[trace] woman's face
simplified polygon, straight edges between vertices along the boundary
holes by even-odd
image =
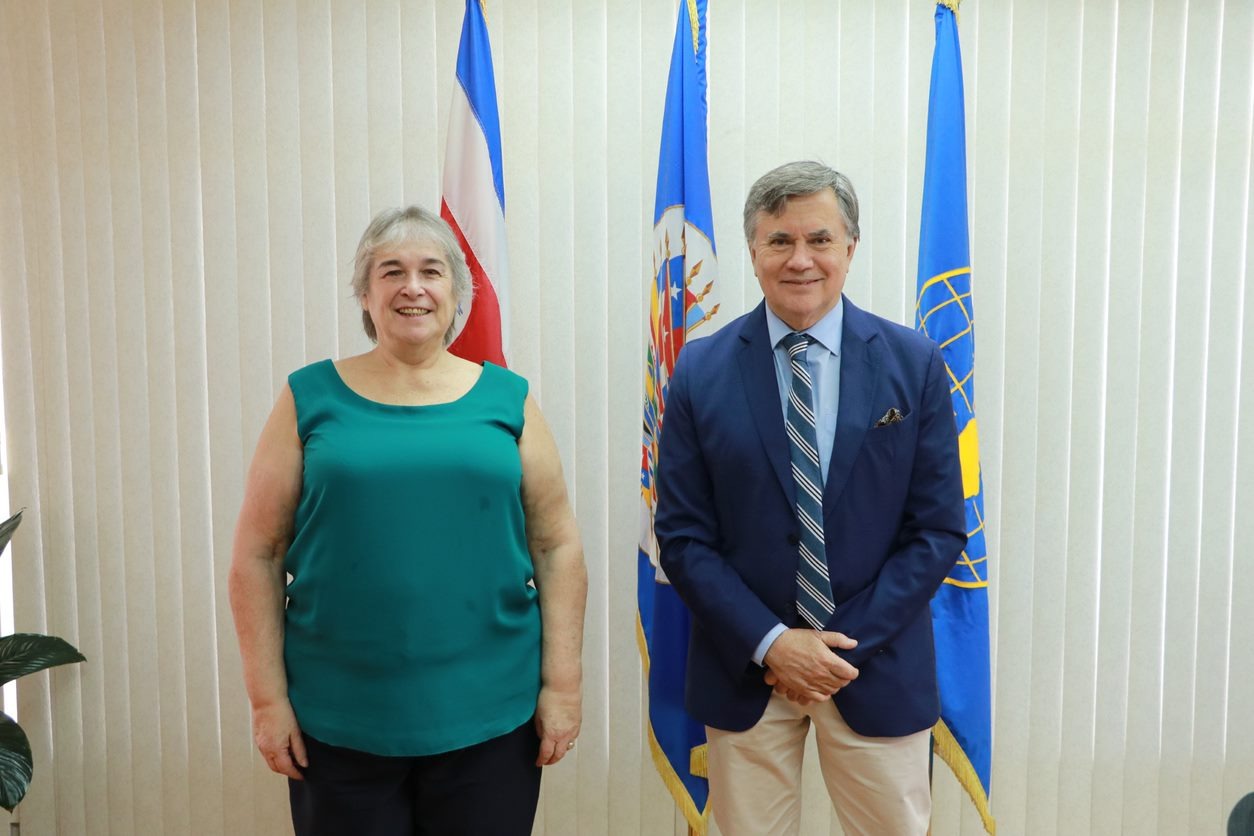
[[[406,241],[380,247],[374,254],[368,279],[367,291],[360,299],[363,308],[370,314],[380,344],[421,345],[434,341],[440,345],[454,318],[456,306],[453,293],[451,268],[440,245],[426,241]]]

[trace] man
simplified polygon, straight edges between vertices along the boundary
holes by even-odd
[[[768,172],[750,189],[743,216],[751,260],[765,299],[755,310],[684,348],[670,382],[661,442],[655,527],[663,570],[694,615],[687,666],[686,703],[690,715],[706,725],[713,814],[725,836],[798,833],[801,766],[807,729],[814,724],[825,783],[847,834],[926,834],[930,817],[929,730],[940,715],[929,601],[966,545],[963,493],[947,372],[935,342],[856,308],[841,293],[859,238],[857,198],[847,178],[822,164],[797,161]]]

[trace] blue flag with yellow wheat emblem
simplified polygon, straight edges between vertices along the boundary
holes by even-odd
[[[934,750],[949,766],[979,811],[988,834],[996,833],[989,806],[991,759],[989,624],[988,619],[988,570],[974,390],[974,329],[967,213],[963,79],[955,9],[958,3],[941,0],[935,10],[936,37],[931,78],[919,256],[916,328],[939,343],[947,369],[959,440],[968,534],[968,546],[932,601],[942,715],[933,732]]]
[[[706,0],[681,0],[665,101],[657,183],[644,399],[641,475],[641,528],[638,552],[638,641],[648,680],[648,738],[658,772],[694,832],[706,834],[708,810],[704,727],[685,712],[683,699],[690,615],[658,565],[658,548],[653,530],[658,447],[670,376],[687,338],[718,311],[712,293],[717,272],[707,163]]]

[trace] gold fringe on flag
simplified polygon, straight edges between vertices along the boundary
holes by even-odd
[[[991,836],[996,836],[996,824],[990,810],[983,786],[969,759],[943,720],[939,720],[932,730],[934,752],[951,768],[959,783],[968,795],[979,813],[986,831]]]
[[[692,748],[690,752],[690,772],[695,776],[708,779],[708,744],[704,744]]]

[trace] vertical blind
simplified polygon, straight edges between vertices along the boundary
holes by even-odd
[[[348,284],[353,246],[373,211],[410,201],[436,207],[462,3],[457,0],[228,0],[31,0],[0,4],[0,307],[11,504],[29,509],[13,548],[16,625],[68,637],[90,661],[22,681],[18,707],[35,749],[36,779],[16,818],[32,834],[267,834],[288,831],[285,789],[254,754],[224,580],[247,460],[285,374],[307,362],[366,349]],[[966,80],[977,365],[991,576],[994,695],[993,809],[1003,834],[1218,833],[1237,798],[1254,789],[1254,560],[1254,311],[1249,298],[1254,94],[1254,8],[1244,1],[966,0],[959,16]],[[510,256],[510,365],[529,378],[561,448],[590,567],[583,736],[573,756],[546,774],[537,834],[684,834],[645,745],[634,597],[646,287],[662,101],[676,13],[675,1],[486,0],[500,95]],[[932,27],[930,2],[711,2],[709,139],[722,324],[761,299],[741,239],[739,211],[750,182],[780,161],[818,157],[850,175],[862,198],[863,236],[846,289],[852,300],[898,322],[912,322]],[[981,821],[938,763],[934,834],[978,834]],[[803,833],[840,833],[812,757],[806,765]]]

